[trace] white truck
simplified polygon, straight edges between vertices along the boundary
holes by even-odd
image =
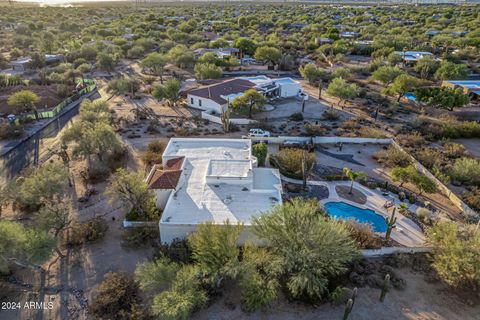
[[[250,137],[270,137],[271,135],[269,131],[261,130],[263,129],[253,128],[255,129],[250,129],[248,135]]]

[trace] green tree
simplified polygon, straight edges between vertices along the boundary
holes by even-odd
[[[41,231],[36,231],[25,229],[20,223],[4,220],[0,220],[0,272],[4,273],[8,272],[10,263],[16,264],[20,266],[43,270],[39,264],[45,262],[51,255],[56,245],[56,241],[45,232]]]
[[[131,99],[132,98],[134,97],[136,92],[140,89],[140,84],[138,80],[134,78],[128,77],[122,77],[120,78],[114,79],[108,82],[107,88],[107,92],[112,92],[116,95],[130,94]]]
[[[358,94],[358,87],[354,84],[348,84],[344,79],[340,78],[334,78],[330,83],[327,89],[327,94],[339,98],[339,105],[343,101],[345,106],[346,101],[355,98]]]
[[[420,88],[415,90],[415,96],[418,101],[426,104],[432,107],[440,109],[444,109],[452,111],[456,108],[464,107],[465,105],[469,103],[469,96],[463,92],[462,88],[437,87],[435,88]]]
[[[155,75],[160,77],[160,80],[163,85],[163,75],[165,66],[168,62],[168,58],[166,55],[154,52],[149,54],[140,62],[140,63],[143,68],[147,68],[152,70],[152,71]]]
[[[253,40],[246,38],[240,37],[234,40],[233,47],[234,47],[240,50],[241,56],[246,55],[244,54],[253,55],[257,46],[257,44]]]
[[[282,56],[281,51],[278,49],[273,47],[267,46],[261,46],[256,49],[254,56],[257,60],[271,63],[274,66],[278,64]]]
[[[214,283],[221,280],[225,276],[236,278],[241,271],[240,264],[238,259],[239,251],[237,244],[240,235],[243,229],[242,225],[232,225],[227,221],[222,225],[216,225],[210,222],[205,223],[198,226],[196,232],[192,233],[188,238],[188,242],[193,251],[193,258],[200,268],[207,273]]]
[[[158,218],[155,203],[155,196],[146,183],[143,174],[140,172],[128,171],[122,168],[121,168],[116,171],[115,176],[111,179],[110,184],[106,190],[106,194],[108,195],[110,204],[120,204],[140,220],[152,220]]]
[[[390,94],[394,94],[398,95],[397,99],[398,103],[402,97],[408,92],[410,92],[417,88],[421,84],[420,80],[415,77],[411,76],[407,74],[401,74],[394,80],[392,85],[384,90],[385,93]]]
[[[414,70],[418,73],[419,73],[421,78],[424,79],[430,79],[435,73],[438,69],[439,68],[439,64],[435,59],[435,58],[429,55],[426,55],[419,59],[416,63],[414,67]]]
[[[344,224],[334,220],[329,220],[323,216],[317,201],[306,201],[295,199],[291,202],[276,206],[268,212],[253,218],[254,232],[258,237],[266,242],[275,258],[277,264],[281,267],[288,291],[293,298],[307,297],[314,300],[323,298],[328,292],[329,281],[334,277],[346,272],[348,264],[357,256],[358,251],[348,231]]]
[[[212,79],[216,79],[221,77],[223,73],[222,69],[214,64],[208,63],[196,63],[194,69],[195,75],[197,79],[202,80]]]
[[[395,80],[395,78],[402,74],[404,72],[397,67],[387,66],[382,66],[375,70],[372,74],[371,79],[378,81],[382,83],[386,86],[387,86]]]
[[[159,100],[163,99],[167,100],[168,104],[171,106],[175,106],[180,96],[179,92],[181,87],[180,81],[173,79],[168,79],[164,85],[154,85],[152,93],[153,97]]]
[[[114,58],[112,55],[105,52],[102,52],[98,54],[97,59],[97,64],[99,68],[99,69],[107,71],[113,71],[115,67],[116,63]]]
[[[462,231],[457,223],[451,222],[442,222],[427,230],[427,242],[433,247],[433,261],[432,265],[442,279],[449,284],[457,287],[466,286],[477,288],[480,286],[480,233],[469,230]]]
[[[352,170],[349,168],[345,167],[344,169],[343,167],[343,172],[347,178],[348,177],[351,181],[351,185],[349,191],[350,194],[352,194],[353,190],[353,186],[354,182],[358,179],[365,178],[367,177],[367,174],[364,172],[360,171],[356,172]]]
[[[400,183],[400,187],[401,187],[405,184],[403,183],[411,183],[417,174],[417,170],[411,165],[410,165],[406,167],[396,167],[392,169],[391,173],[393,181],[398,182]]]
[[[268,151],[268,147],[266,143],[262,142],[259,143],[257,143],[252,146],[252,154],[257,158],[259,167],[260,166],[265,166],[265,162],[267,155]]]
[[[39,96],[35,93],[29,90],[21,90],[14,93],[9,96],[7,101],[8,105],[13,107],[20,108],[22,112],[27,112],[33,110],[36,118],[38,121],[38,113],[36,105],[40,102]]]
[[[456,64],[445,60],[441,62],[439,67],[435,73],[435,79],[440,80],[462,80],[467,78],[468,74],[468,67],[463,64]]]
[[[302,77],[307,80],[310,84],[315,84],[319,79],[321,74],[321,69],[317,68],[315,64],[311,63],[299,67],[299,71]]]
[[[11,193],[19,203],[25,206],[32,207],[37,207],[44,203],[45,201],[53,199],[54,196],[63,194],[65,191],[68,184],[68,171],[61,163],[47,163],[37,168],[28,175],[17,179],[14,189]]]
[[[258,111],[260,107],[267,103],[267,101],[265,97],[255,89],[249,89],[244,92],[244,94],[238,97],[233,100],[232,105],[233,109],[239,112],[244,114],[248,114],[248,118],[252,118],[252,113]]]

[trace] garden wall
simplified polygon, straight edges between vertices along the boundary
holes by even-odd
[[[220,117],[210,114],[206,111],[202,111],[201,115],[203,119],[205,119],[215,123],[223,125],[223,124]],[[230,121],[231,124],[242,125],[246,125],[257,122],[256,120],[241,118],[231,118]]]

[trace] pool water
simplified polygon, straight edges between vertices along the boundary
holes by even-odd
[[[345,220],[350,219],[354,219],[360,223],[369,223],[372,227],[374,232],[387,232],[387,226],[385,220],[385,218],[379,215],[372,210],[366,209],[362,209],[348,204],[343,202],[327,202],[324,206],[329,215],[336,218]]]

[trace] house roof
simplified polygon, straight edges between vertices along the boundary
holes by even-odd
[[[175,189],[178,183],[182,170],[166,170],[156,169],[154,173],[150,176],[147,182],[149,189]]]
[[[220,83],[214,84],[201,88],[190,91],[189,94],[200,97],[212,100],[222,105],[228,102],[221,96],[228,96],[228,95],[241,93],[247,90],[256,86],[256,84],[250,81],[242,79],[230,79]]]
[[[164,166],[164,170],[180,170],[182,166],[184,158],[182,155],[181,157],[180,157],[169,159],[165,162]]]

